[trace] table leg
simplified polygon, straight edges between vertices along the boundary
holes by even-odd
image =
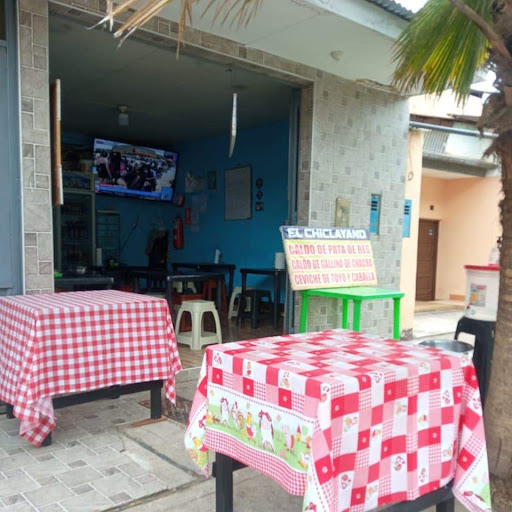
[[[219,453],[216,453],[215,469],[216,485],[216,512],[233,512],[233,459]]]
[[[224,279],[220,277],[217,281],[216,300],[216,307],[219,314],[220,315],[222,315],[222,288],[224,283]]]
[[[7,419],[12,419],[14,418],[14,414],[13,409],[14,409],[13,405],[7,404],[6,405],[6,415]]]
[[[237,319],[237,324],[239,323],[245,312],[246,306],[246,300],[245,296],[246,292],[246,287],[247,275],[245,272],[241,272],[242,284],[242,289],[240,297],[238,312]]]
[[[394,303],[394,311],[393,332],[393,338],[396,340],[400,340],[400,298],[395,298],[393,299]]]
[[[353,328],[355,332],[359,332],[360,330],[361,318],[361,307],[362,301],[360,300],[354,300],[353,302],[354,306],[353,317]]]
[[[160,419],[162,415],[162,402],[161,391],[163,383],[160,379],[159,381],[155,381],[151,383],[150,393],[151,409],[151,419]]]
[[[259,296],[255,295],[254,295],[251,300],[252,300],[251,307],[251,327],[253,330],[258,328],[258,318],[260,306],[260,300]]]
[[[344,329],[348,329],[348,315],[349,303],[348,299],[343,298],[342,301],[342,328]]]
[[[281,277],[279,273],[275,271],[274,278],[274,293],[273,316],[273,327],[275,331],[278,328],[279,320],[280,299]]]
[[[227,300],[230,300],[231,296],[233,292],[234,278],[234,270],[235,269],[231,268],[229,270],[229,285],[228,290],[229,294]]]
[[[454,498],[452,498],[448,500],[443,502],[436,505],[436,512],[454,512],[455,510],[455,502]]]
[[[52,444],[52,436],[51,431],[46,437],[41,444],[41,447],[47,446],[51,446]]]
[[[167,280],[166,293],[166,299],[171,317],[172,318],[174,318],[173,299],[173,282],[172,278]]]
[[[110,387],[110,398],[114,400],[115,399],[119,399],[121,396],[121,386],[119,385],[115,385]]]
[[[309,299],[310,299],[309,295],[303,293],[302,296],[302,302],[300,318],[299,331],[301,333],[305,333],[307,329],[307,325],[309,305]]]

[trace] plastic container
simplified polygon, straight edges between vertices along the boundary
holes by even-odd
[[[275,253],[274,262],[274,268],[280,270],[285,269],[286,265],[285,254],[281,252],[279,253]]]
[[[499,266],[494,265],[484,266],[466,265],[466,285],[465,308],[465,316],[476,320],[495,321],[497,316],[499,289],[500,270]]]

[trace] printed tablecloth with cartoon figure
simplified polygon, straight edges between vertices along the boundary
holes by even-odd
[[[274,337],[207,347],[184,441],[190,455],[207,476],[209,471],[208,449],[229,456],[271,477],[291,494],[304,495],[304,511],[357,512],[371,510],[389,503],[416,499],[453,481],[453,493],[472,512],[491,512],[487,457],[481,403],[475,369],[469,357],[341,330]]]

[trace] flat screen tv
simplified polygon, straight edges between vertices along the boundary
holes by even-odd
[[[94,160],[93,169],[96,193],[147,199],[151,200],[172,201],[174,195],[178,154],[173,152],[101,139],[94,139]]]

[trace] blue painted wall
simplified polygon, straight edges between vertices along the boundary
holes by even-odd
[[[145,251],[149,233],[154,228],[164,227],[168,229],[172,237],[172,225],[176,209],[170,205],[163,202],[156,202],[145,200],[96,195],[96,210],[114,210],[120,213],[121,239],[121,262],[130,265],[139,265],[144,266],[148,264],[148,259]]]
[[[170,261],[213,261],[216,248],[222,252],[222,261],[235,264],[237,269],[245,267],[273,267],[274,253],[283,251],[279,228],[286,220],[288,205],[287,197],[288,177],[288,121],[283,121],[238,132],[233,158],[228,158],[228,136],[221,136],[195,141],[173,148],[179,152],[177,183],[177,193],[184,193],[186,172],[205,177],[208,171],[216,170],[217,186],[216,191],[206,190],[202,193],[207,196],[207,210],[200,215],[199,232],[193,232],[190,226],[185,225],[185,246],[183,250],[175,250],[171,244]],[[121,262],[132,265],[147,265],[147,257],[144,251],[151,228],[164,226],[169,229],[171,236],[174,218],[178,213],[184,221],[184,209],[160,202],[96,195],[96,210],[118,210],[121,218]],[[224,221],[224,173],[227,168],[252,165],[252,219],[243,221]],[[261,177],[265,183],[262,188],[264,209],[258,213],[255,209],[257,188],[254,182]],[[63,142],[92,145],[93,140],[82,136],[67,134]],[[254,276],[249,278],[248,285],[272,286],[271,281]],[[187,194],[185,206],[192,207],[192,194]],[[240,284],[240,274],[236,271],[234,284]]]
[[[217,191],[205,191],[208,198],[207,212],[200,215],[199,233],[192,232],[190,226],[185,226],[185,249],[171,251],[171,262],[190,261],[213,261],[215,250],[219,249],[222,254],[222,261],[235,264],[238,269],[245,267],[273,267],[275,252],[282,252],[283,248],[279,228],[287,220],[288,202],[287,198],[288,180],[288,146],[289,126],[287,120],[242,131],[238,134],[233,158],[228,159],[228,136],[220,136],[192,142],[177,148],[180,153],[177,190],[183,191],[186,171],[204,176],[211,170],[215,170],[217,177]],[[227,169],[246,165],[252,165],[252,219],[241,221],[224,221],[224,174]],[[255,183],[258,178],[262,178],[264,183],[262,188],[264,211],[255,211],[257,189]],[[252,285],[261,282],[261,277],[249,277],[248,284]],[[192,206],[192,197],[187,195],[186,206]],[[240,276],[237,271],[235,284],[240,284]]]

